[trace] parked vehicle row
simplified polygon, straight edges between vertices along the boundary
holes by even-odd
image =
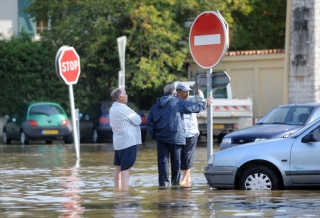
[[[54,102],[29,102],[21,105],[11,114],[6,116],[8,120],[7,121],[3,128],[3,140],[4,144],[11,144],[12,141],[20,141],[21,144],[29,144],[29,140],[44,140],[46,144],[51,144],[53,140],[62,140],[66,143],[73,143],[73,138],[72,125],[64,109],[58,104]],[[88,140],[95,143],[99,143],[106,139],[112,140],[112,130],[109,121],[109,110],[113,102],[99,102],[90,106],[88,110],[81,115],[80,122],[80,138],[82,143]],[[141,128],[142,142],[145,142],[146,138],[146,117],[133,102],[128,102],[127,105],[137,112],[141,116],[142,122],[140,126]]]
[[[81,115],[80,122],[80,141],[83,142],[87,140],[93,141],[95,143],[99,143],[103,141],[101,140],[108,139],[112,139],[112,130],[110,125],[109,114],[109,110],[112,105],[112,101],[105,101],[92,104],[87,111],[83,112],[80,111]],[[146,128],[146,117],[134,103],[128,101],[127,105],[141,116],[142,122],[140,126],[141,132],[142,142],[145,142],[146,138],[147,129]]]
[[[235,131],[224,136],[224,137],[220,145],[220,150],[222,150],[239,145],[247,143],[260,141],[275,138],[286,137],[311,122],[320,117],[320,103],[306,103],[302,104],[293,104],[281,105],[273,109],[265,115],[253,126]]]
[[[319,157],[320,149],[320,103],[308,103],[306,104],[291,104],[278,106],[262,117],[256,125],[226,135],[220,145],[220,151],[211,156],[206,167],[204,169],[204,174],[207,181],[210,186],[220,189],[262,190],[275,190],[287,188],[303,187],[306,188],[315,187],[320,188],[320,161]]]

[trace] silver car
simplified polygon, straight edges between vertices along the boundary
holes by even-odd
[[[204,169],[204,174],[208,184],[212,187],[226,189],[255,190],[277,190],[286,188],[303,187],[320,187],[320,118],[305,126],[294,133],[287,138],[281,138],[245,144],[220,151],[211,156],[206,167]]]
[[[238,130],[225,135],[220,145],[220,150],[223,150],[232,147],[247,143],[261,141],[274,138],[284,138],[288,136],[302,127],[315,120],[320,117],[320,103],[302,103],[298,104],[291,104],[281,105],[273,109],[265,115],[254,125],[250,127]]]

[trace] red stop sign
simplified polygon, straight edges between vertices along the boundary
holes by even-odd
[[[77,53],[73,47],[69,47],[65,46],[66,47],[63,47],[58,59],[58,63],[59,75],[60,77],[67,85],[76,84],[78,80],[80,73],[80,59]]]

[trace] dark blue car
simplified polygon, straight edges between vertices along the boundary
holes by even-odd
[[[113,102],[109,101],[102,102],[98,102],[91,105],[87,111],[83,112],[81,110],[80,125],[80,141],[83,142],[87,140],[93,141],[95,143],[99,143],[106,139],[112,140],[113,133],[110,125],[109,114],[109,110],[111,107]],[[128,102],[127,105],[141,116],[142,122],[140,125],[142,142],[145,142],[146,138],[146,117],[133,102]]]
[[[220,145],[220,150],[222,150],[239,145],[254,142],[275,138],[288,137],[288,136],[302,127],[320,117],[320,103],[303,103],[301,104],[294,104],[282,105],[277,107],[273,109],[265,115],[253,126],[235,131],[224,136],[224,137]]]

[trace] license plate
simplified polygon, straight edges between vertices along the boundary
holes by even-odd
[[[43,130],[43,134],[58,134],[58,130]]]
[[[213,124],[213,129],[224,129],[224,125],[222,124]]]

